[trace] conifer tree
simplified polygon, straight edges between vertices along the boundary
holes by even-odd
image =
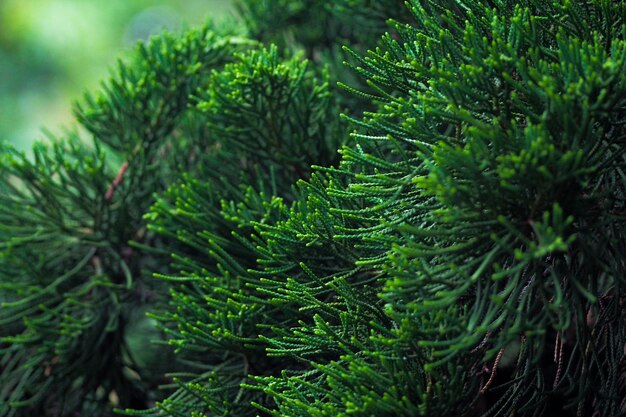
[[[626,60],[626,3],[621,1],[412,0],[402,7],[400,1],[240,0],[244,29],[193,30],[179,37],[164,35],[138,48],[135,61],[123,64],[97,97],[88,96],[76,109],[77,118],[93,136],[90,145],[72,135],[35,148],[33,160],[3,147],[0,162],[0,416],[109,415],[114,407],[121,414],[157,416],[618,416],[626,414],[626,309],[624,252]],[[145,310],[162,333],[156,359],[149,361],[129,342],[137,328],[135,321]],[[378,40],[389,17],[388,33]]]

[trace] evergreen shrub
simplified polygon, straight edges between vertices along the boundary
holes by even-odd
[[[119,65],[97,95],[86,95],[74,113],[88,135],[69,132],[25,156],[3,145],[0,151],[0,416],[8,416],[294,416],[621,416],[626,408],[626,1],[398,0],[238,0],[243,24],[208,26],[179,35],[165,34],[138,46],[133,59]]]

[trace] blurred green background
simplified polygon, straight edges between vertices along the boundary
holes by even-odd
[[[86,89],[92,91],[98,88],[99,82],[107,77],[117,58],[124,56],[138,40],[143,40],[165,28],[174,31],[212,19],[217,21],[235,13],[229,0],[0,0],[0,140],[6,140],[21,149],[28,149],[34,140],[43,138],[42,127],[56,133],[62,132],[62,127],[74,124],[71,114],[72,102],[79,98]]]

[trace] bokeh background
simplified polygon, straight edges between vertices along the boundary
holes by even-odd
[[[117,59],[125,57],[135,44],[164,29],[178,31],[188,26],[200,24],[207,20],[220,20],[233,17],[235,13],[230,0],[0,0],[0,141],[8,141],[20,149],[28,149],[34,140],[46,138],[41,132],[44,128],[54,133],[62,132],[64,127],[71,127],[74,122],[71,114],[72,102],[80,98],[84,91],[95,91],[102,80],[107,78]]]

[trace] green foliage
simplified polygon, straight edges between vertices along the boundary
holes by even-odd
[[[342,0],[334,2],[315,0],[292,1],[288,0],[239,0],[235,3],[240,11],[252,36],[267,42],[274,42],[290,48],[303,46],[309,56],[339,46],[338,41],[351,38],[353,42],[357,40],[371,44],[372,38],[368,36],[373,28],[384,27],[386,19],[391,18],[390,11],[403,5],[399,0],[372,1],[368,0]]]
[[[251,40],[192,32],[179,40],[165,37],[140,50],[139,63],[123,68],[102,99],[90,99],[78,116],[97,138],[92,152],[71,140],[38,154],[35,164],[4,153],[2,193],[4,200],[0,273],[14,279],[1,287],[4,304],[1,375],[10,386],[2,392],[16,416],[31,387],[42,396],[29,399],[42,415],[89,409],[92,415],[108,411],[107,397],[123,388],[115,378],[99,379],[93,394],[48,388],[46,374],[66,375],[74,344],[95,339],[66,336],[90,331],[126,340],[125,327],[115,322],[93,327],[85,323],[111,316],[128,317],[137,306],[137,291],[149,285],[155,297],[148,307],[174,352],[167,397],[146,408],[155,395],[145,372],[111,341],[99,346],[111,360],[95,360],[91,346],[80,346],[81,356],[93,359],[73,375],[75,388],[97,380],[84,369],[137,370],[136,384],[145,404],[119,398],[124,414],[159,416],[550,416],[619,416],[625,412],[626,332],[624,245],[624,110],[626,106],[626,5],[622,2],[412,0],[377,46],[364,55],[362,37],[385,24],[382,3],[364,1],[319,2],[279,1],[241,2],[251,37],[281,45],[264,47]],[[353,43],[350,68],[366,81],[346,89],[358,97],[350,101],[328,84],[343,77],[332,63],[339,40]],[[94,229],[88,196],[98,200],[111,218],[120,219],[104,238],[69,239]],[[114,179],[106,161],[127,160],[132,181]],[[80,298],[82,285],[108,292],[96,302]],[[348,136],[338,114],[342,107],[355,130]],[[111,254],[91,242],[114,242]],[[125,244],[139,252],[127,264]],[[14,218],[15,207],[29,207]],[[142,278],[150,270],[156,280]]]
[[[318,64],[313,69],[317,71],[326,67],[331,68],[330,75],[333,85],[337,82],[364,90],[368,88],[363,79],[356,77],[353,71],[342,62],[346,57],[340,49],[348,43],[353,49],[362,52],[375,45],[379,37],[388,27],[387,20],[393,18],[407,20],[403,0],[339,0],[331,2],[322,0],[236,0],[235,5],[239,10],[251,36],[264,42],[278,44],[281,48],[296,51],[303,50],[307,58]],[[362,111],[372,104],[365,100],[358,100],[359,95],[347,94],[341,90],[335,94],[348,111]]]
[[[258,323],[273,321],[286,314],[277,306],[259,304],[251,297],[260,280],[246,270],[255,266],[258,252],[252,241],[246,241],[256,224],[273,223],[289,215],[285,202],[297,198],[290,186],[295,180],[308,176],[311,161],[329,165],[337,159],[338,139],[344,137],[326,79],[318,81],[299,55],[281,63],[276,47],[237,55],[235,62],[212,74],[208,90],[199,92],[197,107],[205,117],[208,136],[216,139],[212,151],[205,155],[200,180],[189,178],[171,188],[156,204],[149,215],[153,229],[173,238],[183,245],[174,248],[176,263],[181,270],[181,276],[164,278],[174,283],[183,282],[182,286],[173,286],[169,310],[156,316],[162,321],[172,323],[170,343],[178,349],[177,353],[203,371],[184,384],[177,394],[158,405],[161,412],[187,414],[192,411],[208,411],[220,415],[256,415],[252,402],[268,403],[262,395],[241,388],[252,368],[258,373],[272,372],[279,367],[279,362],[268,358],[259,339]]]
[[[0,415],[67,415],[75,411],[91,415],[108,406],[111,392],[122,406],[141,406],[146,405],[146,383],[135,377],[138,371],[127,349],[124,330],[133,311],[154,296],[151,281],[144,280],[150,267],[166,257],[144,257],[141,249],[128,246],[131,239],[145,245],[155,241],[146,229],[142,216],[150,205],[152,193],[162,190],[171,180],[172,169],[185,166],[176,161],[182,156],[167,157],[168,147],[181,146],[177,130],[193,124],[188,111],[189,95],[211,69],[224,64],[230,57],[226,52],[238,49],[237,39],[220,38],[204,29],[191,31],[181,38],[165,35],[139,47],[136,61],[131,67],[121,63],[118,71],[97,98],[87,96],[86,103],[77,107],[77,116],[93,135],[93,146],[86,145],[73,134],[55,142],[49,150],[43,145],[35,146],[33,160],[11,150],[5,150],[2,157],[0,195],[1,221],[0,268],[2,275],[1,334]],[[184,136],[188,152],[192,148],[194,137],[190,134]]]
[[[243,170],[249,170],[258,165],[267,177],[272,166],[281,167],[280,172],[275,172],[282,178],[274,180],[288,187],[294,178],[306,178],[311,161],[319,160],[329,163],[336,159],[337,151],[343,132],[339,131],[335,120],[339,111],[330,94],[327,74],[318,82],[301,56],[297,56],[284,63],[280,61],[276,47],[272,46],[269,50],[254,51],[247,55],[239,55],[236,63],[226,65],[223,71],[213,73],[209,81],[209,90],[200,94],[198,108],[205,116],[208,131],[217,138],[220,146],[236,149],[231,154],[241,158],[245,156],[247,161],[241,163]]]

